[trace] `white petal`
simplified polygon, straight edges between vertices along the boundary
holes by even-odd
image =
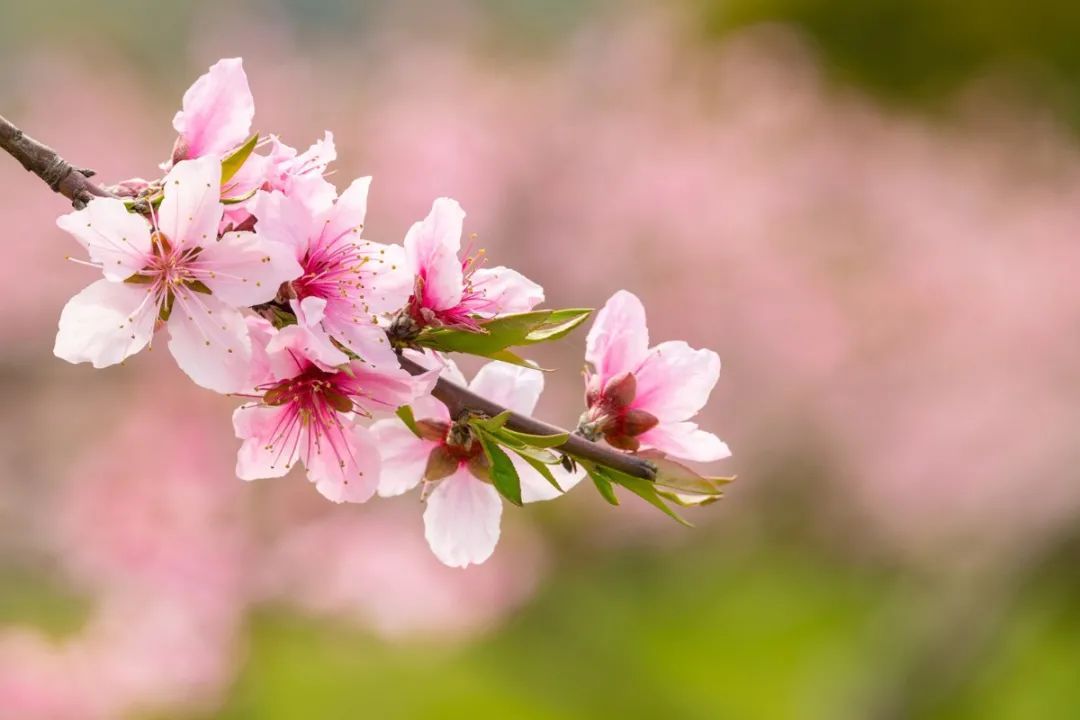
[[[142,217],[129,212],[122,201],[114,198],[99,198],[93,200],[82,210],[64,215],[57,219],[57,226],[71,234],[85,248],[93,261],[101,264],[105,278],[121,282],[146,266],[151,247],[150,235],[152,226]]]
[[[579,467],[575,472],[568,472],[560,465],[547,465],[548,470],[552,473],[562,492],[557,489],[528,463],[515,453],[511,451],[506,451],[519,474],[522,493],[522,500],[527,503],[550,500],[560,497],[578,484],[585,475],[584,470]]]
[[[544,292],[542,287],[514,270],[501,266],[490,268],[482,268],[475,271],[471,278],[471,288],[481,296],[474,301],[477,303],[476,312],[494,315],[529,311],[544,301]]]
[[[304,272],[294,256],[293,250],[285,245],[260,238],[257,234],[248,232],[229,232],[218,241],[205,246],[202,253],[189,265],[200,280],[210,288],[215,296],[227,304],[237,307],[253,306],[273,299],[282,283],[299,277]]]
[[[367,207],[367,197],[372,177],[364,177],[355,180],[341,194],[323,219],[322,238],[324,242],[331,242],[338,238],[362,229],[365,219]]]
[[[113,365],[136,353],[148,344],[152,336],[158,309],[145,286],[99,280],[86,288],[71,299],[62,310],[54,350],[56,356],[73,363],[90,362],[97,368]]]
[[[673,457],[696,462],[710,462],[723,459],[731,456],[731,452],[727,445],[713,434],[699,429],[694,422],[679,422],[675,423],[662,423],[638,437],[643,446],[659,450]]]
[[[532,413],[543,390],[544,383],[543,372],[497,361],[493,361],[481,367],[469,386],[472,391],[507,408],[519,413],[527,415]]]
[[[451,567],[463,567],[484,562],[493,552],[499,538],[502,502],[496,490],[489,484],[479,480],[464,468],[439,483],[428,499],[424,514],[425,536],[433,552],[440,561]]]
[[[214,296],[179,290],[168,324],[170,333],[169,347],[179,367],[198,385],[220,393],[233,393],[245,390],[250,375],[251,345],[244,316],[236,309],[226,305]]]
[[[163,180],[164,197],[156,215],[158,226],[175,248],[193,248],[199,246],[205,248],[216,240],[224,208],[220,201],[221,164],[217,157],[208,156],[195,160],[183,161],[174,166]]]
[[[382,466],[378,490],[378,494],[383,497],[399,496],[417,486],[423,478],[430,453],[437,444],[417,437],[398,419],[379,420],[372,425],[371,429],[382,460]]]

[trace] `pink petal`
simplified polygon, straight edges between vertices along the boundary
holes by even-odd
[[[440,561],[451,567],[466,567],[471,564],[480,564],[490,557],[499,539],[502,502],[496,490],[489,484],[479,480],[464,468],[439,483],[428,499],[424,514],[425,536],[433,552]]]
[[[352,393],[363,399],[359,401],[368,412],[394,412],[399,406],[411,404],[415,400],[429,392],[437,377],[432,373],[420,376],[413,376],[399,367],[371,367],[359,361],[354,361],[350,364],[348,373],[351,377],[346,382],[352,389]]]
[[[216,240],[224,206],[220,202],[220,184],[221,168],[218,159],[210,157],[178,163],[163,179],[164,198],[156,214],[158,226],[175,248],[207,247]]]
[[[240,58],[219,60],[185,92],[181,110],[174,117],[173,126],[180,135],[186,150],[182,158],[195,158],[210,155],[216,160],[243,142],[250,136],[254,110],[254,102]]]
[[[267,344],[266,349],[272,371],[277,379],[286,379],[298,374],[297,360],[306,361],[314,364],[325,371],[332,371],[349,362],[349,358],[331,343],[326,334],[319,329],[301,325],[290,325],[277,332]]]
[[[319,493],[333,502],[364,502],[373,496],[379,484],[380,470],[380,458],[373,434],[369,429],[344,421],[345,425],[341,433],[332,430],[321,438],[306,460],[308,478],[315,483]]]
[[[417,486],[423,478],[430,453],[438,445],[418,437],[397,418],[378,421],[371,428],[382,459],[382,467],[378,490],[378,494],[383,497],[399,496]]]
[[[323,218],[322,241],[328,243],[343,236],[355,234],[357,238],[364,225],[367,208],[367,197],[372,178],[368,176],[354,180],[349,186],[338,198]]]
[[[308,251],[310,237],[316,233],[316,218],[300,199],[286,196],[279,192],[258,191],[251,202],[251,211],[258,218],[257,233],[266,240],[283,244],[292,249],[297,260],[301,260]]]
[[[638,437],[643,446],[659,450],[673,457],[696,462],[710,462],[723,459],[731,456],[731,452],[727,445],[714,435],[698,428],[697,424],[690,422],[677,422],[673,423],[662,423]]]
[[[121,200],[110,198],[100,198],[92,201],[82,210],[58,217],[57,225],[63,230],[71,234],[87,251],[91,260],[102,265],[103,274],[108,280],[123,281],[146,266],[151,247],[150,235],[151,227],[143,217],[130,213]]]
[[[233,411],[233,425],[236,436],[243,441],[237,457],[236,473],[239,478],[245,480],[279,477],[285,475],[296,461],[298,442],[290,448],[273,447],[272,441],[280,430],[286,407],[242,406]],[[294,438],[289,438],[291,444]]]
[[[718,379],[721,363],[717,354],[709,350],[695,350],[683,341],[668,341],[653,347],[636,372],[637,393],[631,407],[645,410],[665,422],[679,422],[693,417],[705,404]]]
[[[527,415],[532,413],[543,390],[544,380],[542,372],[497,361],[493,361],[482,366],[469,386],[470,390],[516,412]]]
[[[219,241],[208,244],[190,267],[199,271],[198,276],[212,291],[215,296],[227,304],[239,307],[253,306],[273,299],[282,283],[298,278],[304,272],[295,258],[292,249],[282,244],[267,240],[254,233],[246,232],[231,232],[225,234]]]
[[[403,308],[407,303],[414,287],[414,277],[410,270],[406,261],[404,248],[399,245],[374,243],[363,239],[361,242],[370,259],[364,267],[366,288],[363,297],[367,312],[374,314],[391,313]]]
[[[246,389],[250,374],[251,345],[244,316],[236,309],[224,304],[214,296],[178,290],[172,313],[168,323],[170,334],[169,348],[179,366],[196,384],[219,393],[234,393]]]
[[[601,386],[614,376],[626,371],[633,372],[644,359],[648,351],[648,333],[644,308],[638,298],[628,291],[619,291],[613,295],[599,312],[587,337],[586,360],[593,365],[598,376]]]
[[[480,294],[480,298],[474,301],[477,305],[476,312],[494,315],[529,311],[544,301],[544,292],[542,287],[514,270],[501,266],[491,268],[482,268],[475,271],[471,279],[471,286],[473,291]]]
[[[247,325],[252,348],[251,365],[246,389],[251,389],[278,379],[272,374],[270,359],[267,352],[266,347],[277,331],[265,318],[253,315],[245,315],[244,319]]]
[[[366,325],[350,322],[346,319],[339,319],[334,322],[329,321],[324,322],[324,326],[329,334],[333,336],[366,364],[370,366],[396,367],[398,363],[394,351],[387,340],[385,330],[375,325]]]
[[[460,303],[464,287],[462,268],[458,255],[465,213],[456,201],[448,198],[438,198],[426,219],[413,225],[404,239],[405,255],[413,273],[425,279],[423,305],[434,310],[451,309]]]
[[[61,314],[54,350],[56,356],[72,363],[91,362],[96,369],[115,364],[136,353],[148,344],[153,334],[158,308],[144,286],[99,280],[81,291],[66,304]]]
[[[547,466],[562,490],[562,494],[528,463],[515,453],[508,451],[507,453],[515,467],[520,478],[523,501],[527,503],[550,500],[560,497],[578,484],[584,476],[584,470],[579,467],[575,472],[568,472],[560,465]]]

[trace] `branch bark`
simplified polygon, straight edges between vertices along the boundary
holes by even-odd
[[[111,194],[89,179],[95,174],[89,169],[76,168],[62,158],[56,151],[22,132],[18,127],[0,115],[0,146],[20,162],[25,169],[41,178],[52,190],[71,200],[74,207],[79,210],[95,197],[107,197]]]
[[[27,135],[0,114],[0,147],[20,162],[25,169],[39,177],[54,191],[69,199],[78,210],[95,197],[113,197],[111,193],[89,179],[95,174],[89,170],[74,167],[52,149]],[[651,481],[655,479],[655,469],[647,461],[571,434],[567,441],[557,449],[575,457],[596,462],[636,477]],[[440,378],[431,394],[447,405],[454,417],[465,409],[494,417],[507,409],[456,384]],[[520,432],[539,435],[564,434],[566,430],[527,416],[511,413],[507,426]],[[406,358],[400,358],[402,367],[414,375],[426,372],[425,368]]]

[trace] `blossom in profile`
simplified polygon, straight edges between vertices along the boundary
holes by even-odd
[[[502,266],[490,268],[482,268],[483,250],[463,261],[459,257],[465,213],[457,201],[445,197],[436,199],[428,216],[411,227],[404,240],[406,268],[414,291],[408,302],[406,318],[416,327],[447,326],[479,331],[478,320],[502,314],[529,311],[544,300],[543,288],[515,271]]]
[[[182,370],[201,386],[224,394],[246,388],[252,347],[241,308],[271,300],[281,284],[302,272],[289,249],[251,232],[232,232],[217,236],[224,206],[219,203],[220,163],[215,157],[177,163],[163,180],[164,198],[149,220],[128,211],[123,201],[111,198],[94,199],[86,208],[58,218],[59,227],[74,236],[89,254],[90,265],[100,268],[105,276],[72,298],[62,311],[54,351],[57,356],[72,363],[89,362],[98,368],[116,364],[150,344],[157,326],[169,326],[169,348]]]
[[[614,447],[634,451],[649,447],[676,458],[704,462],[722,459],[731,455],[727,445],[714,435],[702,430],[691,420],[705,404],[718,379],[721,363],[714,351],[693,349],[683,341],[666,341],[650,348],[644,307],[636,296],[626,291],[620,291],[610,298],[598,314],[587,338],[586,359],[593,368],[586,375],[586,400],[588,408],[581,421],[580,430],[591,439],[602,437]]]
[[[435,378],[428,376],[413,377],[396,364],[376,366],[361,360],[352,360],[313,328],[321,322],[325,301],[313,297],[303,302],[300,323],[275,332],[269,323],[251,319],[257,344],[265,347],[265,355],[252,365],[255,369],[253,402],[236,409],[233,419],[236,436],[244,441],[239,451],[236,472],[244,480],[284,476],[299,460],[305,467],[309,479],[323,496],[335,502],[366,502],[376,491],[380,469],[379,451],[373,433],[356,421],[379,412],[389,413],[427,393]]]
[[[472,434],[467,423],[456,422],[445,405],[432,397],[422,397],[411,404],[418,434],[398,419],[381,420],[371,427],[383,457],[383,470],[378,489],[380,496],[398,496],[425,482],[426,508],[424,514],[425,536],[434,554],[446,565],[460,567],[482,563],[490,557],[499,539],[502,500],[489,479],[487,462],[480,443]],[[495,361],[483,366],[468,386],[470,390],[521,414],[532,413],[543,389],[543,374],[539,371]],[[553,499],[561,494],[530,464],[514,453],[507,453],[520,479],[522,502],[532,502]],[[581,473],[554,464],[549,469],[563,491],[570,490],[581,478]],[[455,366],[449,364],[444,373],[461,384],[465,384]]]

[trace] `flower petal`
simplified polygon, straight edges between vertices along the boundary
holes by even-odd
[[[358,234],[364,225],[367,208],[367,197],[372,178],[369,176],[355,179],[346,190],[342,192],[323,219],[323,225],[321,236],[324,243],[330,243],[347,235]]]
[[[423,478],[430,453],[438,445],[418,437],[397,418],[378,421],[370,427],[382,458],[382,466],[377,494],[383,497],[399,496],[417,486]]]
[[[436,199],[426,219],[413,225],[403,241],[407,260],[414,274],[420,276],[424,280],[423,305],[434,310],[443,310],[455,307],[461,300],[464,287],[462,268],[458,255],[465,214],[458,202],[446,197]]]
[[[324,322],[324,326],[329,334],[333,336],[366,364],[370,366],[385,367],[398,367],[397,356],[387,340],[385,330],[375,325],[368,325],[344,322],[338,316],[333,323],[329,319]]]
[[[221,166],[218,158],[207,157],[199,159],[180,162],[170,170],[163,181],[164,198],[157,212],[157,225],[175,248],[207,247],[215,241],[223,213],[224,206],[220,203],[220,188]]]
[[[288,406],[271,407],[249,405],[238,407],[233,413],[233,425],[236,436],[243,441],[237,457],[236,473],[239,478],[245,480],[280,477],[286,474],[295,462],[301,438],[287,438],[290,447],[273,446],[273,440],[284,428]]]
[[[727,445],[715,435],[699,429],[697,423],[687,422],[677,422],[673,423],[663,423],[637,437],[644,447],[657,449],[673,457],[696,462],[710,462],[723,459],[731,456],[731,452]]]
[[[469,385],[470,390],[490,400],[518,413],[528,415],[532,413],[543,390],[544,382],[543,372],[498,361],[493,361],[482,366]]]
[[[599,378],[601,387],[612,377],[626,371],[634,372],[648,354],[648,334],[644,307],[636,296],[627,291],[619,291],[611,297],[597,315],[587,338],[585,359],[592,364]]]
[[[501,266],[491,268],[480,268],[471,275],[471,289],[480,296],[469,302],[473,312],[495,315],[507,313],[527,312],[544,301],[544,291],[542,287],[514,270]]]
[[[380,457],[372,432],[367,428],[342,420],[344,424],[339,433],[333,428],[321,437],[305,460],[309,479],[314,482],[319,493],[333,502],[364,502],[373,496],[379,484],[380,472]]]
[[[693,417],[705,404],[718,379],[721,363],[716,353],[710,350],[695,350],[683,341],[668,341],[653,347],[636,372],[637,394],[630,407],[645,410],[665,422],[679,422]]]
[[[214,296],[186,291],[178,291],[172,313],[168,323],[170,334],[169,348],[180,368],[199,386],[221,393],[234,393],[246,389],[250,374],[251,344],[244,316],[237,310],[225,304]]]
[[[66,304],[61,314],[54,349],[55,356],[72,363],[91,362],[96,369],[115,364],[136,353],[148,344],[153,334],[158,308],[145,286],[112,282],[103,279],[92,284],[76,295]]]
[[[424,514],[425,536],[433,552],[440,561],[451,567],[463,567],[484,562],[491,556],[499,539],[502,502],[494,487],[479,480],[463,468],[440,483],[428,498]]]
[[[57,220],[57,225],[63,230],[71,234],[87,251],[91,260],[101,264],[105,277],[110,280],[123,281],[146,266],[151,247],[150,235],[151,227],[145,218],[129,212],[122,201],[114,198],[99,198],[91,201],[84,209],[61,216]]]
[[[240,58],[220,59],[186,91],[183,97],[182,108],[173,118],[173,127],[180,134],[185,151],[181,159],[210,155],[217,159],[245,141],[249,136],[254,113],[254,102]]]
[[[264,239],[252,232],[228,232],[218,241],[205,246],[202,253],[190,265],[196,276],[210,288],[214,295],[227,304],[239,307],[252,306],[273,299],[282,283],[298,278],[304,271],[296,260],[292,249],[282,244]]]
[[[399,367],[372,367],[359,361],[353,361],[349,366],[347,373],[350,377],[342,381],[342,386],[348,388],[351,395],[355,397],[358,405],[366,412],[394,412],[400,406],[409,404],[428,393],[438,377],[433,373],[417,376],[413,376]]]

